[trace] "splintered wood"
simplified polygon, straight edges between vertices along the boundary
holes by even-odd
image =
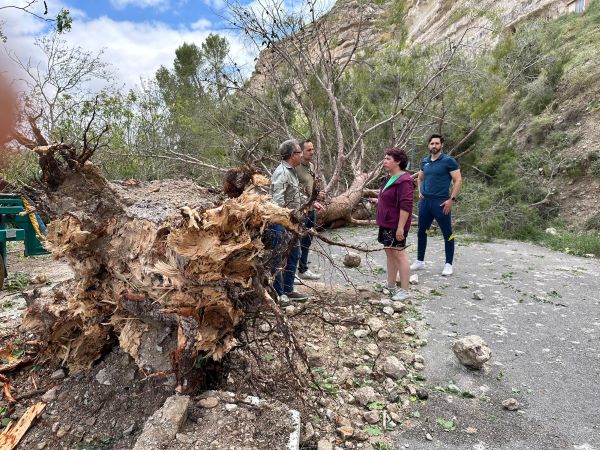
[[[264,177],[256,176],[240,196],[223,201],[217,194],[188,181],[109,184],[91,164],[87,163],[78,171],[68,174],[57,190],[48,196],[57,217],[48,227],[49,247],[55,256],[68,259],[76,274],[75,279],[54,289],[53,294],[30,299],[24,326],[42,335],[48,343],[47,352],[75,372],[88,367],[117,342],[130,354],[145,373],[176,373],[178,390],[186,391],[201,381],[203,360],[219,360],[236,345],[236,331],[248,310],[265,301],[264,292],[268,284],[269,268],[263,259],[265,251],[261,238],[266,227],[273,222],[297,230],[290,218],[290,211],[276,206],[258,188],[266,183]]]
[[[11,450],[17,447],[18,444],[31,426],[36,418],[39,417],[47,405],[43,402],[38,402],[27,409],[16,424],[10,423],[0,434],[0,450]]]

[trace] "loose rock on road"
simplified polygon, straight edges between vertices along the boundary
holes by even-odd
[[[600,289],[600,263],[597,259],[579,258],[526,243],[510,241],[462,244],[458,236],[454,276],[442,278],[443,242],[438,238],[430,238],[426,258],[426,269],[419,272],[414,301],[422,318],[413,324],[428,344],[421,349],[425,360],[425,384],[430,393],[428,400],[414,402],[419,418],[410,418],[394,436],[395,448],[428,449],[600,449]],[[369,253],[357,269],[333,269],[326,258],[317,256],[317,251],[330,252],[337,268],[343,268],[342,260],[348,250],[338,247],[328,249],[315,239],[311,256],[314,270],[325,271],[325,282],[355,285],[385,282],[385,259],[381,252]],[[456,339],[472,334],[480,335],[491,348],[493,356],[482,371],[473,371],[461,365],[452,352],[452,344]],[[341,242],[376,246],[376,228],[349,228],[327,233],[329,238],[336,234]],[[409,259],[413,260],[416,253],[416,236],[409,235]],[[512,398],[518,403],[518,409],[512,410],[504,407],[503,402]]]

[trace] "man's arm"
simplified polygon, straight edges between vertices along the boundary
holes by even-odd
[[[271,187],[271,194],[273,202],[279,206],[285,207],[285,175],[283,171],[276,169],[273,174],[272,178]]]
[[[450,213],[454,202],[452,199],[457,197],[460,192],[462,184],[462,177],[459,169],[458,169],[451,172],[450,173],[453,183],[453,188],[451,194],[451,198],[442,203],[441,206],[443,206],[443,213],[447,215]]]
[[[417,185],[419,197],[419,199],[423,199],[424,197],[421,191],[421,187],[424,177],[424,172],[421,170],[419,170],[417,178]]]

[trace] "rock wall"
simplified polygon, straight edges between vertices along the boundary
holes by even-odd
[[[386,0],[382,2],[366,2],[359,0],[338,0],[331,10],[320,19],[320,23],[327,29],[333,43],[331,51],[332,59],[343,65],[352,52],[360,29],[360,39],[359,52],[367,48],[373,50],[396,38],[395,33],[384,22],[389,19],[392,10],[397,8],[400,0]],[[477,25],[468,35],[467,39],[486,43],[491,37],[488,19],[482,18],[472,19],[464,12],[471,2],[461,0],[405,0],[404,24],[410,41],[417,44],[430,44],[458,36],[470,25]],[[535,17],[551,19],[567,12],[569,0],[507,0],[503,2],[484,0],[507,27],[513,27],[523,20]],[[271,50],[263,50],[260,54],[250,82],[252,86],[259,89],[273,67],[277,68],[282,64]],[[308,52],[314,55],[313,61],[318,57],[318,48],[313,28],[308,28],[300,38]]]

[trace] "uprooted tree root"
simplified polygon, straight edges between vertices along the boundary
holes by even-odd
[[[117,343],[129,354],[148,376],[175,373],[178,391],[189,391],[206,381],[210,373],[238,343],[238,339],[259,311],[267,311],[274,316],[288,347],[287,361],[295,366],[306,361],[284,317],[268,291],[270,280],[268,254],[261,239],[266,227],[273,223],[298,231],[300,226],[287,210],[274,205],[257,189],[269,181],[256,173],[239,197],[221,201],[219,196],[190,182],[154,183],[143,185],[134,183],[110,184],[90,162],[70,165],[58,162],[68,154],[61,145],[58,152],[44,148],[43,180],[60,180],[48,184],[47,198],[55,218],[48,227],[48,245],[54,256],[66,259],[74,268],[75,278],[44,295],[36,294],[28,298],[28,311],[24,320],[25,327],[39,334],[42,341],[47,342],[45,353],[74,372],[88,368]]]

